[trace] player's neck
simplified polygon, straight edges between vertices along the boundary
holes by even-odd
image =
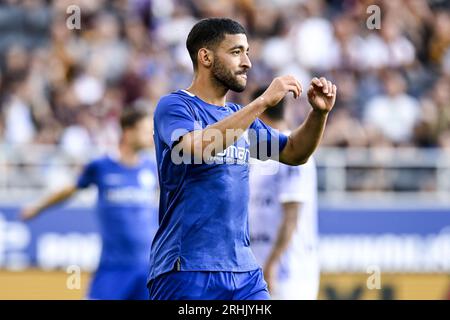
[[[195,76],[191,86],[186,90],[195,95],[202,100],[210,104],[221,106],[225,106],[227,89],[224,87],[214,82],[214,80],[208,75],[197,73]]]
[[[133,148],[123,143],[119,145],[119,161],[123,164],[129,166],[134,166],[138,164],[139,162],[139,155]]]

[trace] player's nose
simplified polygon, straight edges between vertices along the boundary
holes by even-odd
[[[247,54],[244,54],[242,59],[241,62],[241,67],[248,69],[250,69],[252,66],[250,59]]]

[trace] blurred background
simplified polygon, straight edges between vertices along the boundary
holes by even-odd
[[[119,137],[118,117],[122,109],[134,105],[155,106],[160,96],[190,85],[193,70],[185,45],[186,36],[195,22],[204,17],[232,17],[248,29],[252,64],[247,90],[240,94],[230,94],[227,99],[246,104],[255,88],[268,85],[274,76],[293,73],[306,89],[312,76],[323,75],[337,84],[339,92],[322,144],[316,155],[319,170],[320,220],[321,299],[450,299],[450,1],[440,0],[342,0],[118,0],[114,1],[92,0],[12,0],[0,2],[0,299],[79,299],[83,297],[89,277],[98,262],[101,243],[97,233],[94,210],[95,191],[87,191],[65,206],[59,207],[27,224],[19,221],[17,214],[22,206],[73,180],[84,163],[96,156],[114,149]],[[288,121],[293,128],[301,123],[309,108],[306,99],[288,101]],[[377,4],[381,10],[380,29],[369,29],[367,7]],[[68,288],[66,284],[72,265],[81,267],[81,288]],[[71,30],[66,25],[74,11],[66,11],[70,5],[79,6],[81,15],[80,28]],[[366,285],[370,276],[379,272],[382,288],[370,290]]]

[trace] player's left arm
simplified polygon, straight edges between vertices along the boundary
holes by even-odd
[[[319,79],[314,77],[308,90],[308,100],[312,108],[303,124],[292,132],[288,138],[286,145],[280,153],[279,161],[286,164],[293,165],[298,165],[306,163],[308,159],[318,146],[322,137],[328,115],[335,103],[336,99],[337,88],[334,84],[323,77]]]

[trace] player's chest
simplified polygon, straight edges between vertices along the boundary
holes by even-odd
[[[129,188],[139,189],[146,190],[155,190],[157,183],[157,179],[154,173],[149,169],[141,169],[139,170],[106,170],[101,173],[98,178],[98,186],[100,190],[109,190]]]

